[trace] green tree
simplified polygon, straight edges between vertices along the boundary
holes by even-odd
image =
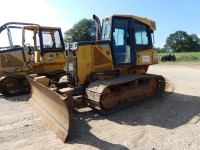
[[[156,49],[158,53],[166,53],[167,52],[165,48],[164,48],[156,47],[158,48],[154,48]]]
[[[164,49],[165,47],[166,51],[171,52],[171,51],[175,52],[179,52],[187,50],[186,49],[185,41],[186,42],[188,38],[189,37],[187,33],[183,31],[177,31],[174,33],[169,35],[169,37],[168,37],[164,46]]]
[[[67,42],[71,42],[86,41],[90,41],[95,40],[96,36],[96,25],[94,20],[90,19],[83,19],[81,20],[73,26],[74,27],[68,30],[64,33],[64,41]]]
[[[199,51],[200,45],[198,44],[199,40],[199,39],[196,34],[189,35],[184,31],[177,31],[174,33],[169,35],[169,36],[166,40],[166,42],[164,46],[164,49],[168,52],[186,52]]]
[[[192,34],[191,36],[190,34],[190,38],[189,36],[188,42],[190,46],[190,51],[199,52],[200,52],[200,47],[199,43],[200,45],[200,40],[196,34]]]

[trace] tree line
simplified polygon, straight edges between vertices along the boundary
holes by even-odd
[[[200,39],[196,34],[188,35],[187,32],[183,31],[179,30],[181,31],[177,31],[174,33],[169,35],[169,37],[167,37],[165,44],[163,48],[155,48],[159,51],[157,52],[169,52],[167,53],[174,52],[200,52]],[[91,19],[82,19],[77,23],[70,29],[64,32],[64,39],[66,43],[70,42],[89,41],[95,40],[96,34],[96,28],[95,21]]]
[[[196,34],[188,35],[187,32],[183,31],[177,31],[174,33],[169,35],[169,37],[167,37],[165,44],[163,48],[155,48],[160,52],[191,52],[200,52],[200,40]]]

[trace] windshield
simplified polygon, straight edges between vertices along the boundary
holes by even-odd
[[[111,19],[109,18],[107,18],[103,20],[102,27],[102,40],[110,39],[111,24]]]
[[[54,29],[56,30],[51,29],[51,30],[44,29],[46,30],[41,30],[42,41],[41,42],[39,36],[38,32],[36,35],[37,47],[38,47],[42,46],[43,49],[49,49],[47,50],[56,49],[62,49],[62,44],[60,35],[58,30]]]
[[[30,30],[24,30],[24,45],[30,46],[34,46],[34,32]]]

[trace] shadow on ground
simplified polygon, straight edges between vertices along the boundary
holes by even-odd
[[[92,120],[102,120],[106,119],[113,122],[120,124],[124,124],[132,126],[139,126],[150,125],[168,129],[173,129],[183,125],[187,123],[194,117],[200,115],[200,97],[193,96],[174,93],[174,94],[157,99],[155,99],[141,103],[119,112],[109,115],[100,115],[96,112],[92,110],[87,111],[83,112],[75,112],[74,116],[76,120],[75,127],[69,138],[68,144],[78,143],[83,144],[90,145],[97,148],[102,149],[128,149],[122,145],[116,145],[102,140],[97,137],[90,132],[91,127],[88,123]]]
[[[8,101],[15,102],[23,101],[27,101],[29,97],[29,94],[17,96],[13,96],[7,97],[1,94],[0,97],[1,98],[2,98]]]

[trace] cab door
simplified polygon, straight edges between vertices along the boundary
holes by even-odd
[[[130,19],[128,18],[113,18],[112,27],[112,35],[111,33],[112,38],[111,38],[113,58],[114,65],[118,67],[123,66],[129,66],[134,64],[135,63],[134,58],[135,58],[134,56],[133,43],[131,42],[131,38],[133,38],[133,36],[131,36],[130,23]]]

